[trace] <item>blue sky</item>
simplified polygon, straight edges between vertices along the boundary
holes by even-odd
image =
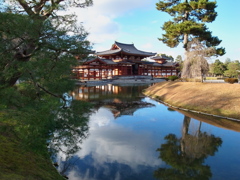
[[[158,0],[102,0],[95,0],[93,6],[85,9],[78,9],[76,12],[79,21],[83,22],[85,28],[89,33],[89,40],[94,43],[93,49],[97,51],[108,50],[115,41],[118,41],[124,43],[134,43],[137,48],[141,50],[172,55],[175,59],[178,54],[184,56],[184,50],[181,43],[177,48],[170,48],[157,39],[162,37],[163,32],[161,28],[164,22],[173,19],[166,13],[156,10],[156,4]],[[236,0],[217,0],[217,8],[218,16],[214,22],[206,24],[207,26],[214,36],[218,36],[222,40],[221,47],[225,47],[227,53],[223,56],[213,57],[211,61],[218,59],[224,62],[228,57],[232,60],[240,60],[240,20],[239,22],[240,14],[240,1]]]

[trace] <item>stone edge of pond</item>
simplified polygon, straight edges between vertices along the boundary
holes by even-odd
[[[240,119],[232,118],[229,117],[216,115],[202,112],[201,111],[197,111],[184,108],[177,107],[163,101],[159,99],[155,98],[151,96],[145,95],[145,96],[150,98],[165,105],[169,107],[173,107],[172,108],[181,110],[189,112],[194,112],[192,113],[200,114],[204,115],[211,116],[218,118],[226,119],[228,120],[240,122]]]
[[[152,79],[119,79],[113,80],[115,79],[104,80],[88,81],[84,81],[78,80],[74,82],[78,85],[93,85],[91,86],[99,85],[114,84],[112,85],[119,84],[141,84],[156,83],[160,82],[165,81],[165,79],[159,78],[156,78]]]

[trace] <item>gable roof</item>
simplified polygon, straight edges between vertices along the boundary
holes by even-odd
[[[147,57],[152,56],[154,56],[156,53],[142,51],[137,49],[134,45],[135,44],[126,44],[115,41],[115,43],[113,44],[111,49],[109,50],[95,53],[95,55],[100,55],[98,56],[105,55],[116,55],[122,53],[128,55],[134,55]]]

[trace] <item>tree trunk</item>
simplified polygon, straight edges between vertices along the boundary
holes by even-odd
[[[185,141],[186,135],[188,135],[189,126],[190,124],[191,118],[187,116],[184,116],[184,118],[182,130],[181,146],[181,151],[184,155],[185,151]]]

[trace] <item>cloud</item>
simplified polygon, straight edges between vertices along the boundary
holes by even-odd
[[[162,161],[158,157],[158,152],[156,152],[157,147],[158,148],[162,138],[154,133],[147,130],[135,130],[132,128],[117,123],[113,116],[113,115],[109,109],[102,107],[100,109],[90,116],[89,123],[89,134],[91,135],[80,144],[81,150],[77,152],[75,158],[77,157],[77,165],[79,162],[79,167],[85,164],[87,168],[78,170],[78,166],[71,170],[68,175],[71,179],[75,180],[80,179],[85,179],[94,180],[98,178],[94,176],[98,174],[97,171],[93,177],[89,171],[96,170],[100,170],[107,176],[112,176],[114,171],[114,177],[113,179],[117,180],[121,179],[120,173],[124,170],[120,168],[115,169],[114,164],[118,163],[119,167],[127,167],[131,168],[131,172],[138,174],[144,169],[152,168],[153,169],[162,165]],[[62,154],[58,154],[59,160]]]
[[[151,133],[145,131],[137,132],[129,128],[120,125],[110,121],[114,120],[113,116],[109,110],[105,108],[100,108],[97,113],[90,117],[90,132],[88,132],[92,135],[81,144],[82,149],[78,153],[78,155],[81,159],[88,155],[92,155],[94,160],[95,167],[102,166],[106,163],[111,163],[116,162],[128,165],[135,170],[140,165],[144,165],[152,167],[160,165],[161,161],[156,157],[155,150],[152,146],[154,144],[159,144],[159,139],[157,140],[158,142],[156,143]]]
[[[112,18],[114,18],[127,14],[136,9],[150,7],[153,1],[148,1],[130,0],[132,1],[126,0],[97,0],[99,1],[95,1],[93,7],[94,11],[96,11],[100,14],[103,14]]]
[[[141,47],[142,49],[147,50],[152,50],[153,48],[153,44],[148,42],[148,43],[143,44]]]
[[[153,3],[153,0],[149,1],[130,0],[96,0],[98,1],[94,1],[94,5],[90,7],[82,9],[77,8],[73,9],[71,9],[71,12],[73,12],[77,15],[79,23],[81,22],[89,34],[88,39],[92,42],[97,44],[100,43],[100,44],[106,41],[111,40],[112,42],[117,39],[120,36],[121,32],[121,26],[116,19],[120,17],[125,16],[132,13],[137,9],[151,7]]]
[[[155,24],[159,22],[158,20],[155,20],[151,21],[151,24]]]
[[[113,113],[112,115],[111,111],[106,108],[100,108],[97,112],[91,115],[90,119],[89,126],[91,130],[96,129],[100,127],[109,125],[109,124],[114,118]],[[100,117],[102,118],[99,118]]]

